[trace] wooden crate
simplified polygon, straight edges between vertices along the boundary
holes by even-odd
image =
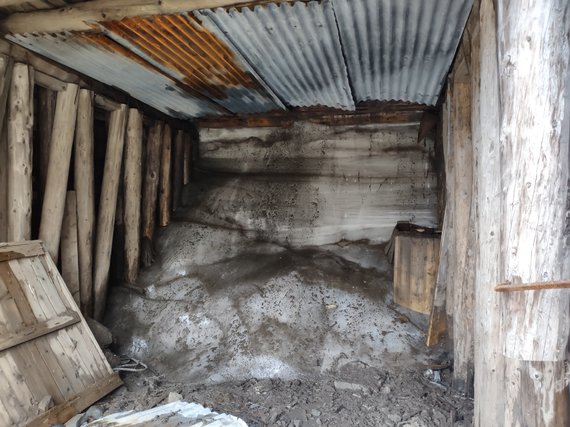
[[[63,422],[109,393],[121,384],[120,378],[114,373],[93,336],[52,260],[39,241],[16,243],[0,243],[0,426],[25,425],[49,426],[57,422]],[[55,406],[43,413],[38,409],[38,402],[50,395]]]
[[[440,239],[438,234],[423,233],[413,232],[397,232],[394,236],[394,301],[398,304],[411,310],[425,314],[431,314],[433,296],[436,282],[439,263],[439,257]]]

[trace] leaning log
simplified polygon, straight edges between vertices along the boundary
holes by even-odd
[[[10,90],[10,84],[12,76],[13,62],[11,58],[0,54],[0,165],[8,165],[8,156],[7,125],[6,113],[8,97]],[[7,188],[8,171],[6,167],[0,167],[0,241],[7,241],[7,219],[8,211]]]
[[[80,286],[79,275],[78,252],[77,215],[76,191],[68,191],[65,205],[64,218],[62,226],[61,247],[61,274],[76,304],[80,305]]]
[[[183,185],[184,153],[185,135],[182,130],[178,130],[175,135],[174,152],[172,161],[173,165],[172,184],[172,210],[175,211],[181,203],[182,189]]]
[[[121,108],[111,113],[110,117],[107,147],[99,207],[96,238],[94,277],[93,283],[94,291],[94,316],[95,320],[101,320],[105,312],[107,289],[108,283],[116,208],[124,143],[127,114],[127,106],[121,104]]]
[[[78,86],[74,84],[67,84],[64,91],[58,92],[49,155],[50,162],[46,179],[46,184],[42,209],[39,237],[44,243],[46,248],[53,260],[57,263],[63,217],[74,134],[77,111]]]
[[[167,226],[170,222],[171,200],[171,187],[172,183],[171,170],[172,155],[171,157],[172,134],[171,127],[166,123],[163,133],[163,139],[161,155],[161,159],[159,193],[159,225],[162,227]]]

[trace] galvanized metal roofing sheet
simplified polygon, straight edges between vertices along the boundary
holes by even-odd
[[[335,11],[353,90],[357,101],[380,100],[399,100],[434,105],[440,93],[446,76],[452,61],[472,5],[472,0],[331,0]]]
[[[322,106],[351,110],[355,107],[351,92],[346,67],[343,59],[339,35],[332,6],[329,0],[318,2],[303,2],[272,4],[253,8],[204,10],[195,13],[205,27],[221,39],[226,39],[233,50],[240,53],[251,65],[259,75],[288,106],[299,107]]]
[[[8,35],[8,39],[39,54],[65,65],[81,73],[111,86],[116,87],[128,93],[135,98],[149,105],[166,114],[179,118],[187,118],[221,114],[210,102],[193,97],[175,81],[165,76],[103,35],[71,33],[64,34],[30,34]]]
[[[233,52],[213,34],[202,26],[193,16],[181,15],[161,15],[163,16],[126,18],[119,21],[102,22],[101,25],[107,35],[121,45],[155,66],[168,75],[207,97],[233,113],[255,113],[285,108],[275,96],[271,97],[271,90],[260,83],[247,62],[243,60],[237,52]]]

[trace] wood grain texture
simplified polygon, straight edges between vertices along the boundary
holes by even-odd
[[[172,172],[171,168],[172,164],[172,131],[170,125],[165,124],[163,131],[163,138],[161,152],[160,179],[159,188],[159,225],[162,227],[167,226],[170,222],[170,217],[172,202]]]
[[[7,139],[8,145],[7,168],[7,240],[14,241],[29,240],[31,236],[32,190],[32,141],[33,119],[33,69],[23,63],[16,63],[13,68],[8,105],[8,126]]]
[[[93,92],[81,88],[79,92],[75,139],[75,157],[74,161],[75,175],[75,190],[77,202],[77,218],[78,256],[81,306],[81,311],[88,316],[92,316],[93,310],[93,261],[95,218],[94,170],[94,141]]]
[[[69,172],[77,111],[77,104],[78,86],[74,84],[68,84],[65,91],[58,92],[50,145],[50,162],[47,175],[41,217],[39,237],[44,243],[51,257],[57,262],[61,233],[61,229],[64,211]]]
[[[129,283],[133,283],[137,278],[139,269],[141,234],[141,212],[142,190],[142,161],[143,139],[143,124],[142,115],[138,109],[130,109],[129,112],[125,150],[124,187],[124,215],[125,237],[125,262],[126,266],[125,275],[125,280]]]
[[[94,318],[100,321],[105,311],[113,235],[120,177],[127,118],[127,107],[123,104],[120,109],[115,111],[110,115],[107,147],[103,177],[97,225],[97,233],[95,251],[95,260],[93,285],[94,291]]]

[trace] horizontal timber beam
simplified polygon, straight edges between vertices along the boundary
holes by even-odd
[[[533,290],[556,289],[563,289],[570,288],[570,280],[565,280],[563,281],[540,282],[526,283],[512,283],[508,282],[499,284],[495,288],[495,292],[504,292],[527,291]]]
[[[92,29],[91,24],[99,21],[118,20],[126,17],[181,13],[201,9],[268,3],[270,1],[232,0],[196,0],[192,1],[184,0],[92,0],[56,9],[24,13],[15,13],[0,22],[0,31],[7,33],[55,32],[68,31],[83,31]]]

